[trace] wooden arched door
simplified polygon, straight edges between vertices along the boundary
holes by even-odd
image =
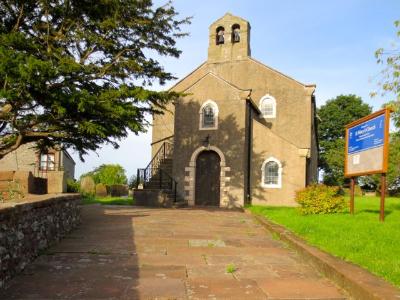
[[[210,206],[220,206],[220,174],[221,170],[220,165],[220,157],[216,152],[212,151],[202,151],[198,156],[196,162],[195,194],[195,205]]]

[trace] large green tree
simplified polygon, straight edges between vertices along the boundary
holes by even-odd
[[[340,95],[333,99],[329,100],[316,111],[319,119],[318,128],[318,134],[320,150],[320,160],[319,165],[324,174],[324,183],[331,185],[342,185],[344,181],[344,165],[345,131],[345,125],[351,122],[367,115],[371,113],[371,108],[368,104],[364,103],[359,96],[351,95]]]
[[[180,53],[175,44],[176,39],[184,35],[181,31],[181,25],[188,23],[188,19],[178,19],[177,13],[171,3],[156,8],[150,0],[2,0],[0,4],[0,159],[23,144],[34,141],[44,148],[55,144],[76,149],[81,157],[89,150],[95,150],[103,143],[110,143],[117,148],[119,139],[126,137],[129,132],[139,133],[146,130],[146,113],[158,113],[165,104],[179,95],[172,92],[157,92],[150,89],[153,83],[163,84],[174,77],[155,59],[159,56],[179,57]]]
[[[92,171],[82,175],[81,178],[88,176],[92,177],[96,184],[101,183],[106,185],[127,184],[127,178],[125,170],[121,165],[117,164],[103,164],[96,168]]]

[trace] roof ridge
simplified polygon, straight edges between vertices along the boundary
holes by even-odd
[[[183,92],[191,88],[206,77],[206,76],[211,75],[236,89],[240,91],[249,91],[252,89],[245,89],[241,88],[234,84],[228,81],[222,77],[212,71],[209,71],[206,73],[193,83],[187,87],[187,88],[182,91]]]
[[[275,72],[280,75],[297,83],[303,86],[304,87],[316,87],[316,84],[306,84],[299,81],[290,76],[287,75],[281,72],[276,69],[269,66],[258,60],[254,58],[249,56],[248,58],[256,63],[257,63],[270,70]]]

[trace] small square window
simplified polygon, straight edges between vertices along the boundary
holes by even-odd
[[[40,156],[40,170],[47,171],[54,171],[55,169],[55,157],[54,153],[42,153]]]

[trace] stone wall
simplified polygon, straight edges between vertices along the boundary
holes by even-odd
[[[0,199],[5,200],[17,200],[30,194],[47,194],[47,179],[33,176],[32,172],[28,171],[0,171]],[[10,192],[12,189],[15,193],[15,197],[10,197]],[[16,199],[10,199],[14,198]]]
[[[134,199],[135,201],[135,205],[141,206],[154,207],[172,207],[173,203],[172,196],[170,198],[166,192],[165,194],[162,190],[158,190],[146,189],[147,190],[139,189],[134,189],[133,194]]]
[[[47,172],[46,176],[47,178],[47,192],[50,194],[64,193],[67,192],[67,177],[65,172],[63,171],[50,171],[52,172]]]
[[[52,244],[58,241],[67,233],[76,227],[80,222],[80,207],[79,209],[80,195],[71,194],[70,195],[50,196],[43,196],[29,202],[12,204],[0,204],[0,288],[4,287],[6,281],[16,274],[24,269],[26,265]]]

